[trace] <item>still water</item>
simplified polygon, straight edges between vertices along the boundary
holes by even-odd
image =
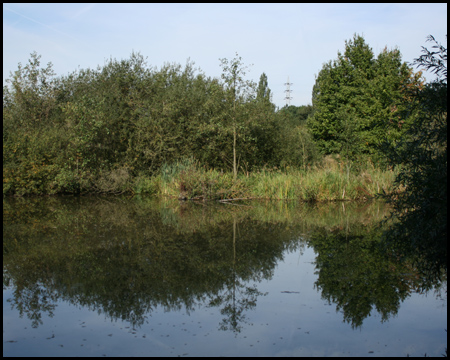
[[[424,356],[442,356],[447,348],[447,283],[426,284],[410,265],[397,263],[384,255],[378,247],[379,231],[374,227],[389,211],[382,202],[309,205],[283,202],[254,202],[234,204],[186,203],[145,198],[101,197],[56,197],[51,198],[3,200],[3,356]]]

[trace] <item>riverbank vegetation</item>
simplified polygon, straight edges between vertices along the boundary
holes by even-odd
[[[233,60],[221,59],[222,79],[207,77],[188,60],[184,67],[178,64],[165,64],[160,70],[149,66],[142,55],[133,52],[128,60],[111,59],[96,69],[79,69],[66,76],[56,76],[50,63],[45,67],[41,67],[39,54],[33,53],[25,67],[20,64],[3,89],[3,195],[19,195],[108,193],[155,194],[195,200],[243,198],[296,199],[308,201],[361,199],[373,197],[380,193],[390,193],[399,167],[388,163],[386,154],[379,150],[383,140],[394,141],[406,133],[415,113],[406,118],[400,116],[409,100],[407,90],[421,91],[424,86],[420,71],[416,73],[403,62],[399,50],[385,50],[376,57],[361,36],[355,35],[353,39],[345,43],[345,54],[339,53],[336,61],[325,64],[317,77],[313,92],[312,106],[287,106],[278,110],[272,103],[267,76],[263,73],[258,84],[243,79],[248,69],[237,54]]]
[[[394,208],[388,220],[390,223],[389,230],[384,233],[384,243],[387,249],[403,258],[413,257],[415,264],[426,278],[440,279],[447,270],[447,108],[447,48],[430,35],[427,40],[434,44],[430,50],[423,46],[421,56],[415,60],[413,64],[431,71],[437,77],[420,91],[409,89],[408,94],[410,100],[401,117],[407,119],[411,113],[415,115],[405,135],[395,141],[384,141],[383,150],[390,164],[400,169],[394,183],[394,188],[404,190],[384,196]]]
[[[232,199],[267,199],[300,200],[309,202],[331,200],[360,200],[373,198],[377,193],[388,190],[395,178],[395,171],[383,171],[373,165],[366,166],[357,172],[353,173],[347,178],[344,162],[327,155],[323,161],[306,170],[295,168],[263,168],[257,171],[239,174],[235,181],[231,172],[226,173],[213,169],[207,169],[198,162],[192,159],[162,167],[161,174],[149,180],[145,178],[137,179],[133,186],[135,193],[150,193],[178,198],[185,200],[220,200],[224,201]]]

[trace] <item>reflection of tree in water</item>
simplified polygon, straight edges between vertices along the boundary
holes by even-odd
[[[226,304],[221,310],[221,314],[225,316],[220,324],[219,329],[222,330],[231,330],[237,333],[241,331],[243,323],[247,323],[245,311],[253,309],[256,305],[257,297],[264,294],[258,291],[256,285],[249,287],[243,286],[237,282],[237,283],[233,285],[232,291],[223,296],[219,297],[218,302],[216,299],[214,307],[222,303]]]
[[[225,289],[232,289],[232,298],[225,294],[220,298],[220,304],[227,304],[223,310],[236,330],[244,317],[245,310],[255,306],[258,293],[256,287],[243,287],[244,283],[271,277],[275,265],[281,257],[284,249],[291,247],[298,230],[276,221],[269,223],[253,220],[241,215],[233,222],[229,212],[218,212],[216,219],[207,214],[206,221],[194,217],[199,223],[196,227],[191,217],[185,226],[180,219],[178,226],[163,222],[161,216],[147,210],[142,216],[136,216],[137,209],[132,207],[127,213],[126,204],[102,201],[95,202],[93,206],[69,206],[69,200],[60,211],[51,212],[39,203],[25,209],[18,207],[12,219],[3,228],[4,286],[15,286],[11,305],[30,318],[37,327],[42,322],[41,313],[51,314],[60,300],[95,311],[113,319],[128,321],[134,327],[139,327],[150,313],[160,306],[166,311],[186,309],[187,314],[208,299],[212,299]],[[230,227],[234,227],[234,245],[230,252]],[[237,231],[241,231],[240,242],[236,244]],[[239,229],[235,228],[239,220]]]
[[[30,318],[36,327],[42,322],[41,313],[53,314],[56,302],[62,300],[101,313],[110,318],[128,321],[133,327],[140,326],[149,314],[159,307],[167,311],[184,309],[188,313],[209,300],[209,306],[220,307],[223,318],[219,329],[239,332],[248,320],[247,312],[255,307],[258,296],[262,295],[253,284],[272,277],[275,266],[282,257],[285,250],[294,251],[302,244],[298,240],[302,235],[314,229],[310,242],[317,254],[316,266],[319,276],[315,286],[322,291],[323,298],[336,303],[338,309],[343,311],[345,320],[357,328],[375,307],[382,315],[383,321],[397,312],[400,303],[418,284],[414,270],[384,257],[377,247],[377,234],[371,234],[370,226],[354,225],[370,222],[379,208],[366,205],[367,210],[340,211],[341,206],[319,208],[288,208],[285,203],[277,203],[272,209],[267,203],[261,206],[225,208],[184,204],[185,210],[175,208],[176,216],[165,208],[116,199],[99,200],[88,198],[23,200],[23,204],[7,207],[3,230],[4,287],[15,286],[11,305]],[[343,225],[343,218],[347,219],[347,225]]]
[[[51,319],[54,315],[54,311],[56,307],[57,296],[54,292],[50,291],[45,287],[37,283],[33,284],[30,284],[26,287],[20,290],[16,289],[14,299],[7,299],[7,302],[11,303],[11,306],[16,308],[18,311],[21,318],[25,313],[31,321],[32,328],[37,328],[38,326],[43,324],[42,317],[42,313],[46,313]]]
[[[219,330],[231,330],[236,333],[240,332],[242,328],[242,324],[247,322],[245,312],[256,307],[257,297],[265,294],[257,290],[256,283],[252,287],[246,286],[240,281],[236,271],[236,249],[236,231],[237,223],[235,217],[233,220],[233,268],[231,280],[231,283],[227,282],[226,285],[226,289],[223,294],[215,297],[209,304],[210,307],[217,307],[225,303],[225,306],[220,310],[221,314],[225,316],[219,326]]]
[[[411,266],[406,263],[401,264],[385,255],[380,248],[380,232],[363,226],[354,226],[340,229],[330,229],[320,228],[313,232],[311,238],[311,243],[317,253],[316,266],[318,277],[314,287],[321,290],[323,299],[336,304],[336,310],[343,313],[344,321],[351,324],[353,328],[362,326],[364,319],[371,315],[373,307],[380,313],[382,322],[397,314],[401,302],[417,289],[426,287],[431,288],[434,284],[424,284]]]

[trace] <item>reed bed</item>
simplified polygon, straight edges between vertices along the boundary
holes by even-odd
[[[282,200],[299,200],[308,202],[370,199],[381,193],[388,193],[394,181],[396,173],[392,170],[381,170],[370,163],[358,172],[352,172],[348,173],[342,163],[325,158],[322,164],[305,170],[301,169],[290,169],[264,168],[254,173],[239,174],[234,182],[232,172],[224,172],[213,169],[206,169],[192,159],[170,165],[165,165],[158,176],[148,179],[143,178],[139,180],[139,193],[148,193],[187,200],[259,199]]]

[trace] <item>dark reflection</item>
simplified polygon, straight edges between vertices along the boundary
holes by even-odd
[[[225,288],[226,289],[222,294],[215,297],[210,301],[209,306],[222,306],[221,310],[221,314],[225,316],[220,324],[219,329],[222,330],[231,330],[236,333],[240,332],[242,328],[242,323],[247,323],[246,318],[245,311],[252,309],[256,306],[257,296],[266,295],[257,290],[256,284],[250,287],[242,283],[238,274],[237,268],[243,265],[240,261],[237,261],[236,248],[237,232],[240,233],[236,219],[235,217],[233,220],[233,251],[232,272],[231,277],[226,280],[227,282]],[[252,280],[261,281],[261,278],[257,277]],[[267,279],[271,274],[265,277]]]
[[[437,283],[432,283],[420,278],[409,262],[400,262],[393,258],[388,258],[380,245],[381,229],[360,224],[335,228],[319,228],[312,233],[310,242],[317,253],[316,266],[318,277],[315,283],[316,288],[321,290],[322,298],[331,303],[335,303],[338,311],[343,312],[344,320],[354,328],[362,326],[364,319],[371,315],[373,309],[375,308],[381,316],[382,323],[397,314],[401,302],[413,292],[418,292],[441,286]]]
[[[33,328],[42,324],[42,314],[52,315],[58,301],[62,300],[103,313],[112,319],[126,320],[134,327],[142,325],[156,308],[161,307],[166,311],[183,310],[188,313],[203,304],[219,308],[223,317],[217,328],[238,333],[248,321],[248,311],[256,307],[258,297],[265,295],[257,289],[258,283],[273,276],[274,269],[286,250],[293,251],[305,246],[308,234],[312,232],[311,243],[317,251],[318,286],[323,296],[344,311],[344,319],[359,327],[374,305],[382,315],[384,320],[397,312],[400,302],[417,286],[414,271],[385,258],[375,249],[378,235],[357,224],[368,225],[381,219],[388,211],[383,204],[375,203],[366,206],[333,204],[311,206],[292,203],[202,204],[158,201],[144,198],[78,197],[58,197],[41,199],[3,199],[3,288],[13,286],[14,292],[11,305],[31,320]],[[344,233],[339,230],[345,223],[347,227]]]
[[[103,198],[67,198],[63,199],[11,199],[4,203],[3,252],[4,266],[3,287],[13,284],[15,288],[12,304],[22,315],[26,314],[37,327],[41,322],[41,313],[52,314],[56,300],[62,300],[103,313],[112,318],[129,321],[133,326],[140,326],[158,305],[167,311],[184,309],[188,313],[204,302],[220,307],[225,318],[220,328],[238,331],[245,320],[245,312],[256,305],[257,297],[262,294],[254,287],[249,287],[248,283],[271,278],[275,264],[281,259],[284,250],[298,246],[296,239],[301,227],[286,226],[285,222],[270,219],[266,222],[252,219],[249,212],[254,207],[206,206],[201,204],[155,203],[151,201]]]

